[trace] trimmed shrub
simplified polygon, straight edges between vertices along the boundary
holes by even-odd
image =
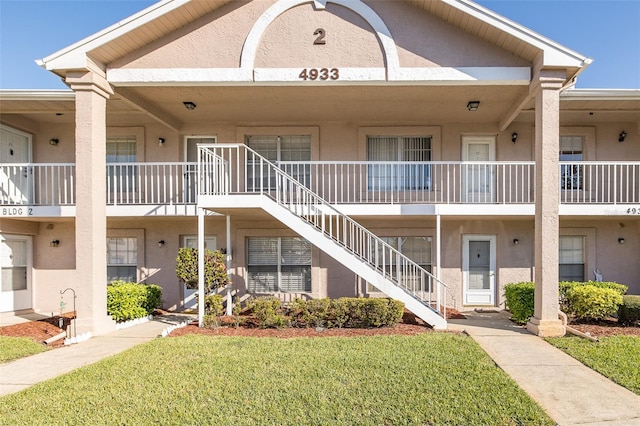
[[[143,284],[120,281],[115,281],[107,286],[107,312],[116,322],[121,322],[144,317],[150,314],[161,305],[162,291],[159,286],[151,284]]]
[[[295,300],[290,305],[288,311],[292,326],[301,327],[375,328],[394,325],[401,320],[404,310],[404,302],[386,298],[350,298],[326,299]]]
[[[567,291],[566,296],[566,300],[569,307],[569,313],[577,319],[584,320],[598,320],[603,319],[616,313],[620,304],[622,304],[623,298],[618,289],[610,288],[603,288],[586,284],[588,285],[570,287]]]
[[[205,296],[204,301],[205,315],[212,315],[216,317],[222,315],[224,311],[223,300],[223,296],[220,294],[212,294]]]
[[[534,302],[535,284],[532,282],[521,282],[519,283],[513,283],[505,285],[505,295],[507,307],[511,313],[512,319],[519,324],[525,324],[534,314]]]
[[[626,325],[640,325],[640,295],[625,295],[621,304],[618,309],[618,319],[621,324]]]
[[[572,309],[567,300],[567,294],[568,290],[577,286],[582,286],[589,285],[600,288],[607,288],[615,290],[621,295],[625,295],[628,290],[628,286],[614,282],[599,282],[595,281],[579,282],[572,282],[564,281],[559,283],[559,300],[561,307],[564,312],[571,312]]]
[[[205,266],[204,276],[205,286],[205,294],[209,294],[213,290],[230,284],[226,269],[225,256],[221,251],[211,251],[206,249],[204,262]],[[182,282],[190,289],[198,289],[198,250],[194,248],[179,248],[176,260],[176,274],[178,279]]]
[[[284,308],[281,300],[275,297],[266,296],[254,299],[248,305],[252,311],[258,322],[258,325],[262,328],[284,328],[288,323],[288,318],[286,317]]]

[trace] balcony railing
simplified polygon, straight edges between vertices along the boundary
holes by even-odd
[[[640,162],[560,162],[561,203],[566,204],[640,204]]]
[[[196,204],[197,198],[196,182],[197,174],[197,162],[169,163],[149,163],[107,163],[106,182],[106,204],[110,206],[121,205],[169,205]],[[75,164],[60,164],[27,163],[23,164],[0,164],[0,205],[61,206],[75,206],[75,187],[76,181]]]
[[[298,180],[304,185],[330,202],[338,204],[413,204],[417,203],[438,204],[496,204],[526,204],[534,202],[535,162],[379,162],[361,161],[359,162],[280,162],[279,166],[286,172]]]
[[[530,162],[348,162],[310,161],[306,162],[282,162],[278,165],[288,174],[332,204],[535,204],[535,164]],[[106,205],[194,205],[197,201],[197,162],[152,163],[107,163]],[[640,162],[560,162],[560,174],[561,204],[640,204]],[[76,179],[75,164],[16,163],[0,165],[0,206],[72,206],[76,204],[75,191]],[[254,185],[261,180],[269,180],[260,169],[248,167],[247,185]]]

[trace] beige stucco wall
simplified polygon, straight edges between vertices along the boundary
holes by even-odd
[[[310,2],[289,9],[274,19],[263,34],[255,58],[255,67],[261,68],[320,67],[385,67],[382,48],[370,24],[352,10],[331,3],[323,10],[315,10]],[[236,2],[226,6],[111,64],[109,68],[238,68],[245,40],[255,22],[275,1],[263,0],[256,2]],[[404,67],[514,66],[530,66],[528,62],[477,38],[404,2],[384,1],[370,1],[366,2],[382,19],[395,39],[400,63]],[[309,49],[316,37],[313,32],[319,27],[326,31],[326,44]]]

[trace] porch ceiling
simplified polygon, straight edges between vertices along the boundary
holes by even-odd
[[[236,122],[285,123],[292,122],[353,121],[361,123],[404,123],[437,124],[450,122],[489,123],[498,123],[512,106],[529,88],[520,86],[486,87],[453,86],[443,87],[421,86],[363,86],[297,87],[268,86],[264,87],[166,87],[116,88],[117,92],[126,98],[130,97],[138,100],[138,104],[141,108],[155,111],[159,110],[186,126],[216,122]],[[467,111],[467,103],[473,100],[480,101],[480,108],[474,112]],[[193,110],[187,110],[183,104],[184,100],[193,102],[198,106]]]

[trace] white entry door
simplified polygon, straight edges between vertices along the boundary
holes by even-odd
[[[197,292],[197,289],[191,289],[187,288],[185,284],[182,284],[182,309],[197,309],[198,307],[196,296]],[[188,248],[198,248],[198,236],[185,236],[183,240],[183,247]],[[216,250],[216,236],[205,236],[205,250]]]
[[[463,163],[462,168],[462,180],[463,188],[462,201],[469,203],[492,203],[496,201],[496,172],[495,165],[490,163],[495,162],[495,138],[482,136],[463,137],[462,156]]]
[[[463,277],[464,305],[484,305],[495,306],[495,287],[496,265],[495,258],[496,236],[491,236],[468,235],[463,237]]]
[[[0,265],[1,269],[0,280],[0,312],[8,312],[28,309],[32,309],[31,266],[31,237],[23,236],[9,236],[5,235],[0,237]]]
[[[27,204],[31,201],[32,181],[32,170],[29,164],[31,160],[31,136],[25,133],[0,125],[0,179],[1,203],[6,204]]]

